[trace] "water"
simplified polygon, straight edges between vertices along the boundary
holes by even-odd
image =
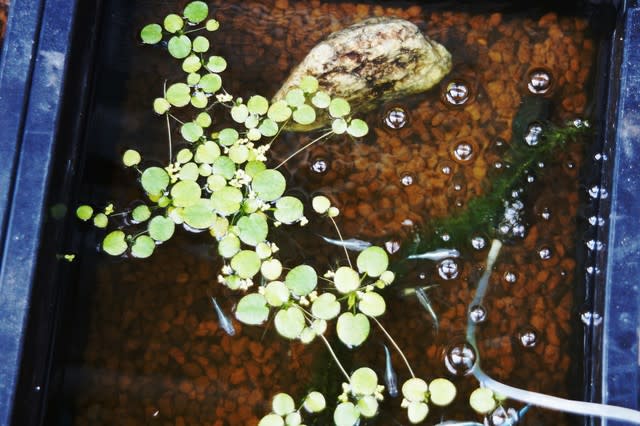
[[[289,184],[303,200],[324,192],[342,210],[337,220],[345,237],[379,242],[397,260],[403,242],[417,228],[482,194],[490,175],[510,166],[503,156],[508,150],[512,120],[523,96],[532,94],[529,84],[542,95],[558,97],[553,119],[558,122],[580,115],[585,110],[586,73],[592,65],[594,49],[581,24],[571,16],[559,17],[532,12],[495,14],[496,10],[463,10],[451,2],[451,13],[410,2],[353,5],[313,0],[271,7],[262,1],[223,3],[215,15],[223,27],[213,36],[220,54],[228,59],[229,68],[223,76],[227,90],[244,97],[257,93],[270,97],[305,53],[327,34],[371,15],[405,16],[453,52],[455,68],[448,80],[430,91],[389,107],[382,105],[362,117],[373,126],[369,135],[358,141],[339,136],[304,153],[285,165]],[[275,391],[286,390],[298,399],[311,383],[333,383],[339,375],[319,341],[306,346],[279,338],[271,326],[250,328],[235,321],[236,337],[225,335],[208,300],[213,295],[230,317],[239,297],[214,283],[220,267],[210,235],[184,232],[159,248],[149,261],[109,259],[94,252],[96,236],[83,227],[75,231],[87,248],[79,253],[77,287],[86,286],[70,324],[79,324],[69,351],[56,363],[56,372],[65,375],[48,416],[51,425],[63,417],[78,425],[198,424],[235,425],[252,423],[270,410],[270,399]],[[482,306],[469,308],[491,239],[483,233],[468,236],[459,259],[412,265],[421,272],[400,277],[396,286],[437,285],[428,293],[441,324],[438,334],[415,298],[388,298],[387,314],[380,318],[403,349],[417,374],[429,380],[438,376],[454,377],[459,394],[451,408],[435,409],[428,419],[439,417],[479,420],[465,402],[476,382],[465,375],[479,358],[487,373],[512,385],[563,396],[580,392],[567,386],[567,370],[579,356],[569,345],[582,318],[571,314],[576,263],[573,257],[579,186],[574,170],[553,159],[536,172],[535,190],[513,200],[505,231],[520,237],[504,248],[496,264],[510,266],[491,275],[490,291]],[[158,7],[106,5],[95,78],[96,89],[87,136],[87,162],[81,193],[93,194],[97,203],[107,199],[122,207],[143,196],[134,185],[136,173],[118,168],[120,152],[129,147],[142,151],[146,161],[166,162],[167,148],[164,124],[149,110],[152,97],[161,95],[163,80],[180,76],[156,49],[135,44],[135,28],[159,19],[174,8],[164,3]],[[285,262],[310,261],[320,268],[346,261],[342,252],[326,246],[312,234],[336,235],[330,224],[318,221],[307,230],[295,228],[292,239],[275,232]],[[377,330],[360,352],[337,349],[348,369],[367,364],[382,375],[385,361],[376,341],[383,338]],[[284,158],[312,136],[285,134],[273,147],[276,158]],[[532,409],[523,424],[570,424],[564,416]],[[528,215],[537,198],[553,184],[553,214]],[[396,405],[385,402],[383,415],[369,424],[391,424],[391,418],[406,424],[406,413]],[[548,54],[557,59],[546,88],[544,75],[530,74],[530,68]],[[462,338],[469,315],[479,324],[477,354]],[[576,52],[557,52],[557,43],[548,36],[560,30]],[[578,169],[583,161],[580,146],[569,145],[572,160]],[[409,377],[404,366],[394,364],[401,382]],[[589,195],[601,199],[604,190],[589,188]],[[452,244],[449,233],[441,233],[441,244]],[[561,93],[573,93],[571,102],[561,103]],[[577,70],[568,58],[578,61]]]

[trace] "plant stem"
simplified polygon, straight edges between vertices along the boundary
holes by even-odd
[[[368,317],[374,320],[374,321],[379,327],[400,355],[402,358],[412,378],[415,378],[415,375],[408,361],[403,352],[392,337],[382,325],[375,317],[370,316]]]
[[[293,153],[274,168],[274,170],[276,170],[286,163],[286,162],[292,158],[312,145],[325,138],[333,134],[335,132],[331,131],[328,131],[330,132],[325,133],[307,144]]]
[[[170,115],[166,114],[166,120],[167,130],[169,145],[169,164],[173,163],[172,162],[172,139],[170,125],[169,116]]]
[[[339,238],[342,243],[343,243],[342,246],[344,250],[346,258],[350,268],[353,269],[353,266],[350,259],[346,246],[344,245],[344,241],[341,233],[337,224],[333,218],[334,217],[328,216],[331,221],[333,224],[337,232]]]
[[[346,371],[337,357],[331,346],[327,340],[322,334],[318,334],[318,335],[322,340],[334,359],[337,365],[349,383],[350,383],[350,378]]]

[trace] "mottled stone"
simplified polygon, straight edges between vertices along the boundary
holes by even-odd
[[[293,71],[274,97],[274,101],[283,99],[291,88],[297,86],[303,77],[309,75],[318,78],[320,89],[327,91],[331,96],[346,98],[351,104],[353,109],[363,112],[375,108],[378,104],[428,90],[439,82],[450,70],[452,65],[451,56],[445,47],[425,37],[415,25],[408,21],[396,18],[379,17],[368,19],[331,34],[327,39],[316,45]],[[306,131],[326,126],[328,122],[328,115],[320,115],[312,125],[304,126],[295,124],[291,126],[291,130]]]

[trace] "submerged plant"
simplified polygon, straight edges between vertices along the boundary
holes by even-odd
[[[319,337],[344,378],[339,395],[326,395],[314,389],[297,404],[292,396],[282,392],[273,397],[272,410],[259,421],[260,426],[303,425],[303,416],[317,414],[331,404],[333,422],[339,426],[352,426],[377,414],[385,395],[397,396],[398,384],[388,356],[387,390],[373,369],[362,365],[349,374],[325,334],[331,324],[340,343],[350,348],[362,346],[376,326],[403,361],[410,377],[400,385],[401,403],[411,423],[422,423],[432,406],[448,406],[457,396],[456,386],[446,378],[424,379],[416,375],[401,348],[380,321],[387,309],[383,291],[396,281],[385,249],[367,244],[358,245],[360,253],[352,260],[335,218],[341,213],[326,196],[315,196],[307,213],[332,222],[338,239],[324,239],[344,248],[344,261],[320,274],[308,264],[284,265],[278,257],[279,248],[271,239],[271,230],[277,226],[306,225],[305,204],[295,196],[287,195],[286,177],[278,169],[299,152],[334,135],[346,134],[357,139],[367,134],[369,128],[363,120],[353,117],[349,103],[322,90],[314,77],[305,77],[280,100],[272,103],[258,93],[245,100],[225,91],[222,75],[227,69],[227,61],[213,52],[210,41],[196,32],[218,30],[220,22],[209,18],[209,7],[202,1],[189,2],[181,14],[167,14],[162,24],[149,24],[139,33],[144,44],[157,44],[166,40],[168,53],[180,62],[185,79],[166,83],[162,95],[153,100],[153,110],[164,118],[167,129],[169,159],[165,166],[142,167],[142,154],[130,149],[121,156],[124,166],[135,169],[148,201],[119,212],[110,204],[101,210],[85,205],[76,208],[77,218],[107,230],[100,247],[109,255],[148,258],[158,246],[172,238],[177,225],[191,231],[206,231],[211,235],[224,264],[217,278],[219,284],[242,293],[233,315],[244,324],[262,325],[271,317],[277,333],[286,339],[309,343]],[[512,157],[514,168],[496,180],[485,197],[469,203],[469,212],[433,225],[433,229],[455,227],[463,235],[468,227],[487,226],[495,229],[495,216],[482,212],[501,210],[507,192],[538,157],[553,151],[579,130],[576,125],[568,130],[542,131],[546,142],[524,157]],[[331,127],[274,167],[268,167],[268,153],[280,134],[291,124],[313,124],[322,109],[331,117]],[[485,387],[470,395],[471,406],[483,416],[501,406],[502,400]],[[477,363],[473,372],[482,385],[513,398],[536,404],[519,393],[486,377]],[[493,247],[473,302],[482,301],[501,244],[498,240]],[[213,297],[211,300],[222,327],[230,336],[235,334],[233,326]],[[175,125],[187,147],[173,153],[172,129]],[[470,324],[466,338],[475,346],[474,329]],[[419,241],[413,246],[413,253],[428,246]],[[233,125],[218,126],[221,114]],[[424,305],[429,303],[423,290],[418,289]]]

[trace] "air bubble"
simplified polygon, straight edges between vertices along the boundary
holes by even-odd
[[[603,249],[604,249],[604,243],[598,240],[593,240],[593,239],[586,242],[586,245],[589,250],[599,251]]]
[[[448,176],[453,174],[455,169],[455,163],[451,161],[446,160],[439,163],[438,163],[437,167],[437,171],[443,174]]]
[[[472,247],[476,250],[481,250],[487,247],[487,239],[480,235],[476,236],[472,237],[471,242]]]
[[[551,259],[553,253],[551,248],[547,246],[543,246],[538,249],[538,255],[541,260],[547,260]]]
[[[534,122],[529,125],[525,133],[524,138],[525,143],[529,146],[534,146],[538,145],[541,141],[543,131],[543,127],[540,123]]]
[[[449,82],[446,87],[443,96],[444,101],[448,104],[452,106],[461,106],[465,104],[469,101],[471,94],[470,89],[468,84],[463,80],[456,79]]]
[[[604,226],[605,224],[605,220],[603,217],[597,216],[592,216],[588,218],[588,220],[589,224],[593,226]]]
[[[448,371],[457,376],[462,376],[470,374],[474,366],[475,366],[477,357],[474,348],[466,341],[460,341],[452,344],[448,347],[445,353],[444,363]]]
[[[397,240],[392,240],[385,242],[385,247],[387,251],[389,254],[393,254],[397,252],[400,249],[401,245]]]
[[[443,242],[447,242],[450,241],[451,237],[448,233],[442,233],[440,237]]]
[[[487,312],[486,310],[483,306],[479,305],[475,305],[470,307],[468,314],[470,321],[471,321],[476,324],[481,323],[485,321],[487,317]]]
[[[404,127],[408,124],[409,120],[409,116],[406,110],[399,106],[393,106],[385,111],[383,121],[386,126],[391,129],[396,130],[400,129]]]
[[[509,271],[508,271],[503,274],[503,280],[507,283],[512,284],[516,282],[517,282],[518,277],[516,273]]]
[[[313,160],[310,166],[310,170],[314,173],[319,174],[324,174],[328,171],[329,167],[329,164],[327,160],[321,157],[320,157]]]
[[[595,185],[590,188],[589,187],[588,193],[591,198],[596,199],[604,199],[608,198],[608,191],[604,188],[599,187],[601,186]]]
[[[452,259],[445,259],[439,263],[438,268],[438,273],[441,278],[445,280],[452,280],[458,277],[459,272],[457,263]]]
[[[463,141],[454,143],[451,149],[451,155],[454,160],[458,163],[463,164],[467,164],[471,162],[474,158],[477,148],[476,144],[471,141]]]
[[[405,186],[409,186],[413,184],[414,182],[414,177],[410,174],[404,174],[401,178],[400,180],[402,185]]]
[[[580,318],[583,323],[587,326],[598,326],[602,323],[603,319],[601,315],[600,314],[596,312],[592,312],[591,310],[587,309],[582,312]]]
[[[548,93],[552,85],[552,77],[549,71],[542,68],[535,68],[529,72],[528,77],[527,89],[533,94],[538,95],[542,95]]]
[[[532,328],[527,328],[519,333],[519,340],[521,345],[526,348],[531,348],[535,347],[538,341],[538,333]]]

